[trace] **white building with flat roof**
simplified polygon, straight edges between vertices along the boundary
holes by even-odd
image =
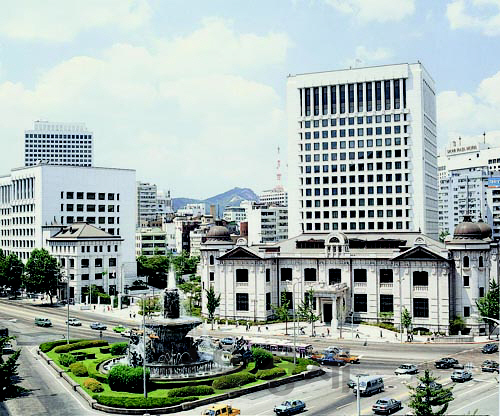
[[[288,76],[287,86],[289,194],[289,235],[293,237],[303,233],[321,233],[333,231],[367,232],[382,231],[420,231],[434,238],[438,237],[438,201],[437,178],[436,106],[434,82],[421,63],[390,65],[295,75]]]
[[[288,208],[280,206],[269,206],[265,204],[251,201],[247,201],[243,205],[246,209],[246,220],[248,225],[247,229],[248,235],[247,237],[249,244],[272,243],[278,242],[288,238]]]
[[[136,274],[135,247],[135,170],[125,169],[70,166],[61,166],[45,164],[35,166],[12,169],[9,174],[0,178],[0,247],[6,254],[15,253],[25,262],[33,249],[44,247],[42,227],[55,223],[61,227],[84,222],[93,225],[109,234],[123,238],[121,250],[125,279],[130,277],[133,281]]]
[[[500,239],[500,217],[495,224],[493,193],[497,194],[497,189],[489,189],[488,185],[490,180],[500,168],[500,147],[489,145],[483,138],[473,142],[464,142],[460,139],[452,142],[438,157],[439,190],[439,231],[451,234],[456,225],[468,214],[475,220],[481,219],[493,228],[493,238]]]
[[[228,222],[235,222],[239,224],[241,221],[245,221],[246,219],[246,211],[245,207],[239,206],[229,206],[224,209],[223,215],[223,219],[227,221]]]
[[[35,121],[33,129],[25,130],[24,139],[24,166],[31,166],[41,162],[57,165],[66,165],[83,166],[88,167],[93,166],[93,133],[87,129],[84,123],[68,123],[41,121]]]
[[[263,190],[259,196],[259,202],[263,203],[269,206],[273,205],[276,206],[284,206],[284,207],[288,206],[288,194],[286,190],[282,187],[276,187],[269,190]]]

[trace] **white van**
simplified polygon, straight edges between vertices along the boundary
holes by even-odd
[[[382,376],[366,376],[364,377],[360,377],[359,380],[360,395],[370,395],[384,391],[384,384]],[[353,390],[355,395],[357,393],[357,388],[356,384],[357,382],[355,379],[355,385]]]

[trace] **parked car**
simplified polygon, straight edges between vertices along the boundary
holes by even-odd
[[[35,319],[35,325],[44,327],[48,327],[52,326],[52,322],[47,318],[42,318],[38,317],[36,318]]]
[[[131,331],[127,329],[127,330],[124,331],[119,334],[123,337],[130,338],[131,332]]]
[[[484,345],[481,351],[483,352],[481,353],[489,354],[493,353],[498,352],[498,345],[493,343],[488,344]]]
[[[66,320],[65,323],[70,325],[71,326],[81,326],[82,324],[82,323],[79,319],[75,318],[69,318],[69,320]]]
[[[482,363],[481,370],[483,372],[495,372],[499,373],[499,363],[495,361],[489,360],[487,360]]]
[[[449,357],[445,358],[443,358],[435,362],[435,367],[441,369],[446,369],[451,368],[462,369],[464,368],[463,364],[460,364],[456,359]]]
[[[4,345],[3,349],[2,354],[6,355],[7,354],[13,354],[15,351],[11,342],[6,342]]]
[[[235,342],[234,338],[229,337],[225,337],[220,340],[221,344],[226,345],[233,345]]]
[[[472,379],[472,373],[466,370],[456,370],[452,373],[451,378],[451,380],[455,382],[464,382]]]
[[[343,349],[339,347],[333,346],[328,346],[324,351],[325,354],[331,354],[329,353],[337,354],[344,350]],[[347,353],[349,352],[347,351],[343,351]]]
[[[372,411],[376,414],[389,414],[397,411],[403,408],[402,401],[390,398],[384,398],[378,400],[372,407]]]
[[[202,414],[204,416],[208,416],[229,415],[238,415],[240,414],[240,410],[235,408],[230,405],[224,404],[214,404],[203,411]]]
[[[113,327],[113,331],[117,333],[122,333],[127,330],[127,328],[121,325],[120,325]]]
[[[328,354],[324,357],[318,360],[318,362],[323,365],[341,366],[345,365],[345,361],[337,359],[333,354]]]
[[[411,364],[402,364],[395,370],[395,374],[397,375],[410,374],[417,374],[419,371],[417,367],[415,365]]]
[[[90,328],[96,330],[106,330],[107,328],[107,326],[99,322],[94,322],[90,324]]]
[[[348,381],[347,386],[352,389],[353,388],[356,386],[356,376],[354,376]],[[358,374],[360,378],[364,377],[368,377],[370,375],[366,374]]]
[[[359,358],[358,356],[350,355],[350,354],[345,352],[341,352],[335,356],[336,359],[344,361],[346,363],[354,363],[359,364]]]
[[[274,407],[274,412],[278,415],[290,415],[296,413],[298,413],[304,410],[306,406],[304,401],[298,400],[287,400],[280,405]]]

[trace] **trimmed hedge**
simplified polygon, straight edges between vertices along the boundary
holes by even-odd
[[[195,396],[191,397],[177,397],[155,398],[149,397],[146,399],[143,397],[136,397],[132,398],[119,396],[119,397],[96,394],[92,396],[98,403],[103,405],[113,407],[136,408],[151,408],[172,406],[187,402],[198,400],[199,398]]]
[[[108,379],[107,375],[101,373],[97,370],[97,366],[103,362],[109,360],[109,358],[103,358],[95,360],[94,361],[90,363],[88,367],[88,371],[89,377],[93,378],[102,383],[108,383]]]
[[[109,342],[102,340],[85,340],[87,341],[82,341],[68,344],[64,345],[58,346],[54,349],[54,352],[59,353],[66,353],[75,350],[94,347],[107,346]]]
[[[93,378],[88,378],[83,382],[83,386],[92,392],[97,393],[104,391],[104,389],[101,383]]]
[[[47,342],[40,344],[39,348],[42,352],[46,353],[50,351],[54,348],[61,345],[66,345],[68,341],[64,340],[59,340],[55,341]],[[85,340],[82,339],[72,339],[74,340],[70,340],[70,344],[80,342]]]
[[[255,361],[255,368],[258,369],[267,369],[272,368],[273,364],[273,354],[261,348],[252,348],[252,352],[253,358]]]
[[[318,366],[318,363],[310,359],[298,358],[297,356],[296,360],[296,364],[292,372],[293,375],[298,374],[307,370],[307,366],[310,365]],[[285,357],[280,357],[285,361],[294,363],[293,362],[293,357],[289,357],[287,356]]]
[[[226,389],[243,386],[243,385],[251,383],[256,381],[255,375],[248,373],[238,373],[219,377],[213,381],[212,386],[215,389],[222,389],[220,390]]]
[[[213,387],[207,386],[185,386],[187,387],[170,389],[168,392],[168,397],[181,397],[198,396],[202,396],[214,394],[214,391]]]
[[[114,365],[111,369],[108,375],[108,383],[110,388],[115,391],[136,392],[143,392],[143,367],[135,367],[135,368],[124,365]],[[149,369],[146,369],[146,381],[149,382]]]
[[[94,359],[96,358],[95,353],[87,353],[86,355],[86,359]]]
[[[125,354],[128,347],[128,343],[126,342],[122,342],[120,343],[116,343],[111,345],[110,350],[111,354],[115,356],[123,355]]]
[[[78,362],[71,364],[69,367],[70,371],[76,376],[82,377],[87,376],[88,376],[88,372],[86,367],[83,363],[79,362]]]
[[[103,347],[99,349],[100,353],[103,354],[109,354],[110,352],[110,347]]]
[[[64,353],[59,355],[59,362],[62,366],[67,367],[76,362],[76,358],[71,354],[67,353]]]
[[[277,364],[282,362],[282,359],[280,357],[273,355],[273,364]]]
[[[257,379],[262,380],[269,380],[286,375],[286,370],[282,368],[271,368],[273,369],[263,370],[259,370],[255,375]]]

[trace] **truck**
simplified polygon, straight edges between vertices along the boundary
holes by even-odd
[[[206,409],[202,412],[202,416],[216,416],[225,415],[223,416],[230,415],[240,415],[240,410],[235,408],[230,405],[226,404],[214,404]]]

